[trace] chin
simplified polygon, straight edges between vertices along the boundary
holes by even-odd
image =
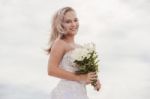
[[[67,33],[70,35],[76,35],[78,33],[75,31],[73,32]]]

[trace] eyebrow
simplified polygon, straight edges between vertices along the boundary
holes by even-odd
[[[72,20],[71,19],[67,19],[65,20],[64,18],[64,21]],[[78,20],[78,18],[74,18],[74,20]]]

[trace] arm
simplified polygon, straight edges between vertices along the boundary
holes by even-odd
[[[61,61],[63,56],[65,52],[65,42],[64,42],[61,40],[57,40],[53,45],[51,49],[51,53],[48,61],[48,75],[49,75],[61,78],[70,80],[79,81],[80,79],[80,77],[71,72],[66,71],[60,68],[59,67],[60,61]]]
[[[53,76],[64,79],[76,81],[82,82],[81,81],[86,83],[89,84],[93,81],[92,80],[98,79],[96,78],[96,74],[92,72],[87,74],[77,75],[74,73],[68,71],[62,70],[64,69],[59,68],[59,65],[65,52],[66,52],[65,47],[66,46],[68,46],[65,42],[61,40],[57,40],[53,45],[51,49],[51,53],[48,61],[48,75]]]

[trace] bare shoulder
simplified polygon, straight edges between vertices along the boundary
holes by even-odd
[[[60,39],[56,39],[52,46],[51,51],[51,53],[55,52],[56,53],[64,53],[65,51],[65,47],[66,45],[64,41]]]
[[[60,66],[59,65],[64,55],[65,51],[65,42],[63,42],[63,40],[58,39],[56,40],[55,40],[51,48],[51,50],[48,63],[49,69],[51,66],[51,68],[56,66]]]

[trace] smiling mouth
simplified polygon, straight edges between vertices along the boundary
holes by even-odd
[[[71,31],[75,31],[77,29],[71,29]]]
[[[69,30],[74,31],[78,29],[76,28],[74,28]]]

